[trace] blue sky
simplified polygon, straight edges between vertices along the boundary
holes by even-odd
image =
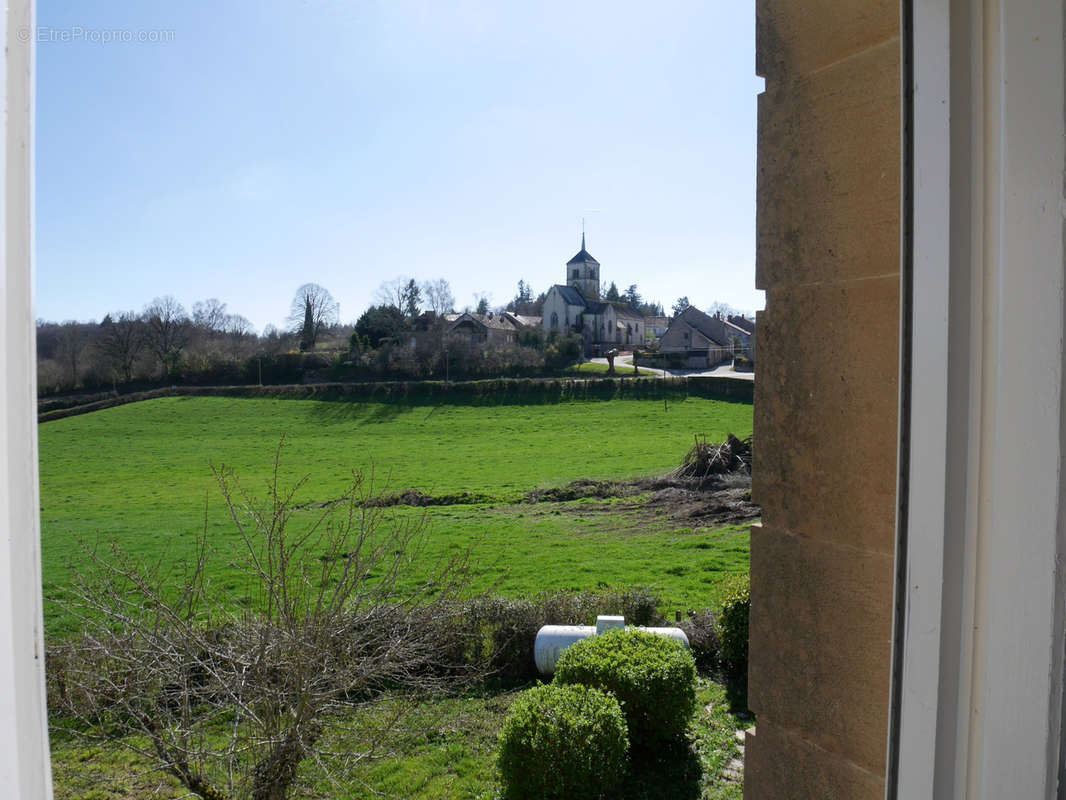
[[[340,303],[342,320],[352,322],[372,301],[378,285],[399,275],[448,280],[461,307],[483,292],[500,305],[512,297],[521,278],[538,292],[564,279],[564,264],[579,248],[582,216],[587,219],[588,249],[602,263],[602,277],[669,305],[682,294],[703,308],[717,300],[752,311],[764,304],[754,285],[756,92],[753,3],[704,0],[649,2],[414,0],[244,0],[175,3],[38,1],[37,210],[37,315],[50,320],[101,318],[108,311],[140,309],[154,297],[170,293],[185,305],[214,296],[258,326],[283,323],[296,287],[309,281],[324,285]]]

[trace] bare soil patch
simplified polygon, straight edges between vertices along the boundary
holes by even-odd
[[[527,503],[562,503],[589,498],[601,499],[632,498],[632,502],[617,502],[598,506],[595,511],[602,514],[631,514],[635,511],[645,511],[649,514],[659,516],[665,515],[676,520],[688,520],[700,526],[738,524],[761,517],[761,508],[751,501],[751,475],[741,471],[699,478],[670,476],[634,479],[630,481],[601,481],[579,480],[562,487],[535,490],[526,494]],[[586,506],[568,506],[566,510],[587,515],[591,510]]]

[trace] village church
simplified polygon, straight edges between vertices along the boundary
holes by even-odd
[[[600,298],[600,263],[586,250],[585,237],[583,232],[581,249],[566,265],[566,283],[553,285],[548,291],[543,308],[542,325],[547,334],[563,334],[578,333],[583,337],[585,356],[599,356],[612,349],[631,349],[644,344],[645,321],[643,316],[623,303],[603,302]]]

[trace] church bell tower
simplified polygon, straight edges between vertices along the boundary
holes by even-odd
[[[585,235],[583,230],[582,235],[581,250],[566,264],[567,276],[566,285],[578,290],[586,301],[600,301],[599,262],[587,252],[585,245]]]

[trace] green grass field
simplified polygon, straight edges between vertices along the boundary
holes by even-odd
[[[369,473],[380,491],[415,489],[434,495],[471,492],[485,502],[388,510],[400,519],[424,518],[426,566],[438,556],[469,552],[474,590],[526,597],[548,589],[586,589],[609,585],[651,585],[662,595],[664,610],[712,607],[727,576],[748,569],[749,536],[746,526],[692,527],[638,497],[526,503],[525,492],[582,478],[615,479],[663,473],[677,465],[697,433],[719,441],[729,431],[743,437],[752,432],[752,406],[701,399],[581,401],[525,405],[439,405],[329,402],[303,399],[191,397],[152,400],[40,425],[43,566],[46,598],[62,596],[71,565],[84,560],[80,546],[113,541],[131,555],[180,567],[193,554],[196,536],[206,523],[211,541],[222,548],[234,535],[211,471],[212,464],[232,467],[246,486],[264,495],[278,441],[286,437],[282,466],[286,484],[309,475],[300,502],[332,500],[343,491],[354,469]],[[405,736],[362,766],[345,793],[428,798],[492,798],[496,793],[494,766],[496,734],[516,691],[486,689],[478,695],[436,701],[418,709]],[[171,780],[113,742],[92,745],[55,729],[52,742],[57,799],[82,800],[185,796]],[[721,800],[740,798],[740,785],[721,780],[722,766],[737,753],[734,731],[746,724],[729,713],[722,688],[703,682],[696,725],[700,784],[668,796]],[[62,634],[75,624],[56,603],[46,602],[46,626],[50,634]],[[653,775],[632,787],[631,798],[661,797],[661,780]],[[327,785],[311,777],[304,797],[335,796]],[[227,586],[240,579],[223,571],[213,576]],[[374,716],[362,720],[373,735]]]
[[[388,720],[403,697],[387,699],[345,727],[344,737],[329,737],[333,749],[368,754],[341,787],[323,778],[309,762],[302,768],[303,783],[293,796],[297,799],[379,797],[430,800],[497,800],[501,794],[495,768],[498,732],[512,703],[526,686],[485,687],[462,696],[441,698],[420,704],[404,717],[402,726],[388,729]],[[731,713],[725,689],[702,678],[697,690],[698,710],[692,720],[693,754],[699,762],[698,769],[679,775],[677,767],[655,768],[630,776],[620,800],[741,800],[741,784],[722,779],[726,763],[740,755],[735,732],[751,725],[751,719]],[[156,769],[150,760],[112,743],[90,743],[61,728],[51,734],[55,800],[137,800],[148,797],[171,800],[191,797],[174,778]]]
[[[211,472],[211,464],[231,466],[247,487],[265,490],[275,449],[284,436],[283,472],[290,482],[309,475],[301,500],[310,503],[337,498],[356,469],[372,474],[378,490],[417,489],[428,494],[472,492],[491,498],[491,502],[394,511],[399,515],[426,515],[428,553],[433,556],[468,550],[474,566],[474,588],[518,596],[556,588],[594,588],[603,584],[644,584],[660,588],[667,608],[710,606],[720,575],[747,569],[747,529],[680,529],[634,510],[604,515],[608,501],[529,504],[521,502],[526,491],[582,478],[620,478],[665,472],[678,463],[696,432],[716,441],[730,431],[744,437],[752,431],[752,406],[693,398],[667,404],[650,400],[587,401],[531,405],[439,405],[329,402],[299,399],[190,397],[152,400],[43,424],[40,428],[43,569],[46,598],[59,595],[84,545],[113,541],[136,558],[161,559],[177,567],[189,558],[206,516],[211,541],[223,542],[233,534]],[[46,625],[53,633],[63,629],[63,616],[49,602]]]

